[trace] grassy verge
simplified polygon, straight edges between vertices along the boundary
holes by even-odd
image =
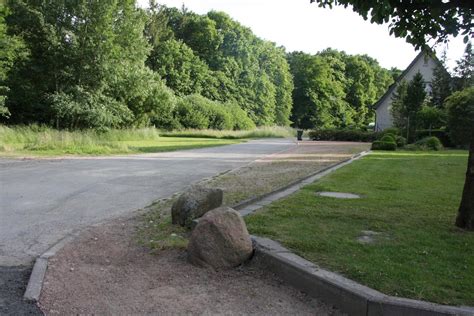
[[[317,144],[312,141],[295,147],[291,150],[256,161],[245,166],[202,182],[201,185],[214,188],[221,188],[224,192],[224,205],[231,206],[244,200],[271,192],[307,175],[349,157],[355,153],[368,149],[369,144],[357,143],[336,146],[327,144]],[[170,197],[169,199],[158,201],[149,207],[147,213],[143,216],[140,228],[138,232],[138,238],[141,243],[154,251],[171,248],[186,248],[189,232],[177,226],[171,225],[171,206],[176,197]]]
[[[305,177],[322,169],[345,159],[349,158],[354,154],[368,149],[370,145],[362,143],[354,143],[350,145],[342,145],[338,146],[325,144],[318,144],[311,142],[301,144],[289,151],[274,155],[254,162],[248,165],[215,178],[205,183],[207,187],[221,188],[224,192],[224,204],[231,206],[247,199],[258,197],[283,187],[297,180]]]
[[[226,130],[222,131],[218,130],[195,130],[191,129],[179,131],[165,132],[161,134],[162,136],[173,137],[190,137],[207,138],[230,139],[240,139],[263,138],[276,138],[295,137],[296,133],[293,128],[285,127],[280,127],[277,126],[273,127],[262,127],[251,130],[245,131],[232,131]]]
[[[337,171],[321,181],[308,186],[286,199],[273,204],[246,219],[250,232],[257,235],[266,236],[279,241],[300,255],[324,267],[388,294],[431,301],[443,304],[474,305],[474,234],[458,230],[453,225],[461,195],[467,161],[467,151],[443,151],[435,153],[418,152],[375,153]],[[315,195],[319,191],[349,192],[359,194],[364,198],[356,200],[341,200]],[[369,230],[375,232],[372,243],[361,244],[357,239]]]
[[[238,139],[228,139],[185,137],[160,137],[159,131],[153,128],[132,130],[113,130],[101,133],[94,131],[61,131],[37,126],[17,127],[12,128],[0,126],[0,156],[47,156],[70,155],[100,155],[148,153],[217,146],[237,143],[243,141]]]

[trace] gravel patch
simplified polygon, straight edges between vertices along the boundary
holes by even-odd
[[[236,314],[273,315],[341,315],[339,311],[316,300],[284,284],[272,274],[260,268],[259,260],[253,260],[238,269],[217,271],[195,267],[187,262],[185,250],[165,250],[152,254],[146,249],[138,245],[133,238],[137,224],[137,220],[117,220],[111,223],[87,230],[74,242],[66,246],[50,261],[39,306],[47,315],[80,314],[98,314],[103,315],[126,314],[219,314],[232,315]]]

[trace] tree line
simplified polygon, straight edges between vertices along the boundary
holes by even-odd
[[[245,129],[265,125],[292,125],[299,128],[362,128],[375,119],[372,106],[401,72],[394,68],[387,70],[380,66],[376,60],[366,55],[351,55],[330,48],[313,55],[300,52],[287,53],[284,48],[262,39],[224,13],[212,11],[202,16],[185,9],[168,8],[151,1],[148,9],[137,8],[135,0],[97,1],[55,1],[11,0],[0,6],[0,121],[9,124],[45,124],[58,128],[112,128],[154,126],[166,129],[192,128],[233,129]]]
[[[202,16],[185,9],[168,8],[151,1],[148,9],[137,8],[135,0],[105,1],[42,1],[9,1],[0,7],[0,116],[2,122],[10,124],[42,123],[59,128],[106,128],[137,127],[153,125],[162,128],[250,128],[256,125],[293,125],[298,127],[361,126],[374,118],[371,106],[393,80],[390,71],[381,68],[375,60],[367,56],[352,56],[330,49],[315,55],[308,55],[300,52],[287,54],[284,48],[262,39],[224,13],[212,11]]]

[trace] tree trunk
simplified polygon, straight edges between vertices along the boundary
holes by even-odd
[[[455,225],[461,228],[468,230],[474,230],[474,130],[471,135],[469,153],[468,164],[465,183],[463,191],[461,203],[458,212]]]

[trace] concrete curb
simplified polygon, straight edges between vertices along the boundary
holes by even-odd
[[[332,272],[319,268],[314,264],[296,255],[276,242],[270,239],[252,236],[255,247],[255,257],[268,269],[276,274],[289,284],[313,297],[318,298],[337,307],[350,315],[363,315],[367,316],[384,315],[425,316],[458,315],[465,316],[474,314],[474,307],[460,307],[440,305],[428,302],[395,297],[386,295]]]
[[[48,264],[48,260],[58,252],[62,247],[73,239],[77,234],[70,234],[60,240],[54,245],[36,259],[34,264],[33,269],[28,282],[26,290],[24,294],[24,300],[32,302],[38,302],[41,292],[45,275],[47,270]]]

